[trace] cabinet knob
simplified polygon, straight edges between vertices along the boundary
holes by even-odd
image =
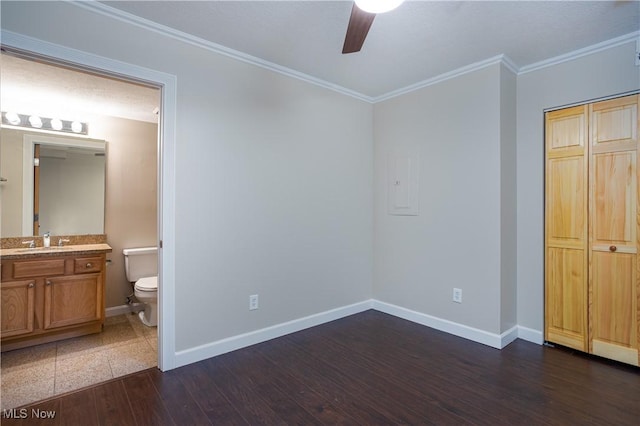
[[[28,284],[28,288],[33,288],[35,287],[35,283],[32,282]]]
[[[90,262],[86,264],[85,267],[88,268],[92,268],[93,264],[92,266],[92,262],[91,264]]]
[[[609,249],[611,252],[615,252],[617,249],[618,248],[614,245],[611,245],[609,248]]]
[[[53,283],[49,280],[47,280],[46,283],[47,286],[51,286],[52,284]]]

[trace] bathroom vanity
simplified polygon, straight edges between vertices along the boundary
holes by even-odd
[[[106,244],[84,244],[59,247],[48,247],[0,249],[0,258],[1,322],[0,326],[1,352],[102,331],[105,314],[106,253],[111,252],[111,247]]]

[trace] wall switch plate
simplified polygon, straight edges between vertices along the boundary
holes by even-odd
[[[453,291],[453,301],[457,303],[462,303],[462,290],[458,288],[454,288]]]
[[[256,295],[250,295],[249,298],[249,310],[254,310],[258,309],[259,305],[259,301],[257,293]]]

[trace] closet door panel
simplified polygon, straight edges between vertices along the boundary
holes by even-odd
[[[637,339],[635,323],[636,303],[636,254],[605,252],[593,252],[592,263],[591,316],[592,353],[637,365]]]
[[[589,278],[589,345],[591,353],[639,366],[638,343],[638,271],[640,267],[638,260],[638,244],[639,208],[637,160],[638,95],[595,103],[590,106],[590,141],[591,153],[589,165],[589,221],[590,261]]]
[[[578,106],[561,110],[550,112],[546,114],[547,121],[545,130],[546,134],[546,140],[547,152],[551,154],[577,148],[582,152],[586,144],[587,136],[587,129],[586,122],[587,118],[585,106]]]
[[[594,244],[618,243],[616,245],[629,245],[635,249],[636,243],[636,230],[637,226],[636,219],[636,152],[618,152],[594,155],[592,181],[593,195],[591,200],[593,205],[592,216],[592,236]]]
[[[545,233],[546,245],[545,266],[545,340],[584,351],[588,351],[587,306],[588,272],[587,252],[587,205],[588,187],[587,183],[588,171],[586,150],[588,137],[587,120],[587,109],[584,105],[565,110],[549,112],[545,115],[546,121],[545,138],[546,142]]]
[[[580,244],[586,238],[584,223],[586,211],[585,194],[586,189],[583,157],[570,157],[566,158],[550,159],[548,167],[548,176],[550,180],[549,197],[548,234],[549,240],[560,240],[566,243],[574,242]]]
[[[586,286],[584,250],[557,248],[548,248],[547,265],[547,290],[546,294],[547,316],[547,340],[580,350],[586,351]]]
[[[615,142],[637,140],[637,105],[636,96],[632,96],[595,103],[592,108],[592,121],[591,125],[593,145],[608,144]]]

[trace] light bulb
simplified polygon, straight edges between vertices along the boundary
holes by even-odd
[[[82,132],[82,123],[81,123],[77,121],[73,121],[71,124],[71,129],[74,133],[78,133]]]
[[[30,116],[28,120],[31,126],[35,128],[41,128],[43,124],[42,120],[39,116],[33,115],[31,116]]]
[[[19,125],[21,121],[20,117],[17,113],[13,112],[6,112],[5,114],[5,118],[9,124],[14,125]]]
[[[356,4],[358,8],[366,12],[373,13],[382,13],[390,11],[396,8],[405,1],[403,0],[355,0],[355,4]]]
[[[58,131],[62,130],[63,126],[63,124],[61,120],[56,118],[52,118],[50,122],[51,124],[51,128],[54,130]]]

